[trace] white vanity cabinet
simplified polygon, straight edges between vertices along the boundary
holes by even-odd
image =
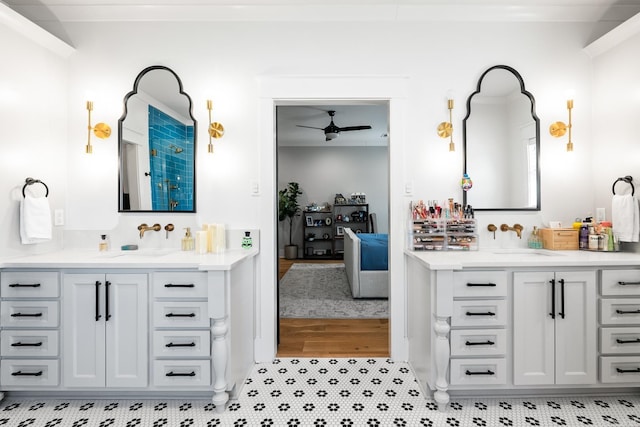
[[[514,342],[513,351],[514,385],[592,384],[597,383],[597,373],[596,270],[588,271],[542,272],[515,272],[513,280]]]
[[[39,388],[57,387],[60,383],[59,372],[59,326],[60,282],[59,273],[55,271],[3,271],[0,275],[0,315],[0,325],[2,329],[0,336],[0,380],[3,390],[25,390]]]
[[[68,273],[63,275],[63,308],[62,325],[64,333],[63,345],[64,363],[63,387],[103,387],[118,388],[123,387],[146,387],[148,383],[148,299],[147,274],[126,274],[122,273],[106,274],[94,273],[86,274]]]
[[[619,383],[628,385],[632,383],[640,384],[640,269],[622,269],[620,270],[603,270],[602,275],[600,306],[600,368],[601,382],[606,384]]]

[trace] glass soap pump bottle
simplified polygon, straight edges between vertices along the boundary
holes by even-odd
[[[195,246],[194,238],[193,237],[191,233],[190,227],[186,227],[188,228],[185,228],[186,232],[185,236],[182,239],[181,249],[184,251],[189,251],[194,250]]]
[[[538,230],[536,226],[534,226],[531,234],[528,240],[528,247],[534,249],[542,249],[543,246],[541,238],[540,238]]]

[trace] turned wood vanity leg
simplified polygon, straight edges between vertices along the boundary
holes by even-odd
[[[435,383],[436,390],[434,393],[434,400],[437,402],[439,411],[444,411],[449,403],[450,399],[448,392],[447,374],[450,358],[450,347],[449,334],[450,328],[447,317],[437,317],[434,326],[434,331],[436,335],[435,348],[436,382]]]
[[[213,337],[211,350],[212,354],[212,358],[213,372],[215,380],[214,385],[214,393],[212,401],[216,406],[216,412],[220,413],[224,411],[227,403],[229,399],[229,395],[226,390],[227,386],[226,378],[226,374],[228,362],[228,351],[227,334],[228,330],[227,318],[214,319],[211,327],[212,337]]]

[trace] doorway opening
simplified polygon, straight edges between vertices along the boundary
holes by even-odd
[[[388,238],[389,231],[389,102],[385,100],[341,100],[305,101],[278,101],[275,106],[276,127],[276,194],[291,182],[297,183],[302,193],[299,197],[300,214],[294,217],[290,232],[286,221],[277,223],[276,266],[278,273],[278,338],[277,357],[388,357],[390,353],[389,309],[387,300],[389,287],[388,267],[377,266],[381,275],[386,270],[387,275],[372,285],[365,273],[365,278],[360,284],[357,273],[347,274],[347,270],[354,271],[353,260],[344,253],[353,240],[344,234],[357,233],[356,242],[361,237]],[[284,258],[284,245],[297,245],[294,259]],[[354,290],[354,282],[365,290],[373,286],[384,287],[384,291]],[[388,262],[388,246],[384,246],[385,258]]]

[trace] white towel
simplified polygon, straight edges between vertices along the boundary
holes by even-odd
[[[45,241],[51,240],[52,234],[51,212],[47,196],[37,198],[27,194],[20,202],[20,233],[22,244],[33,244]]]
[[[624,195],[613,195],[612,206],[612,226],[614,235],[618,236],[619,240],[625,242],[638,242],[640,238],[640,209],[637,198],[630,194]]]

